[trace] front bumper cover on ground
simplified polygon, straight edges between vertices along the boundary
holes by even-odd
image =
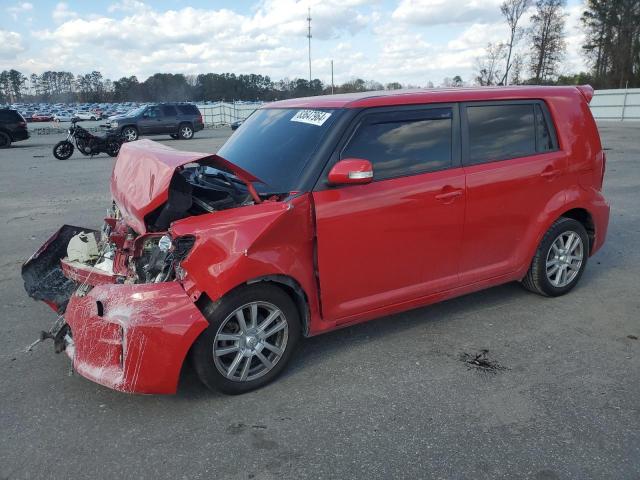
[[[67,343],[66,351],[78,373],[95,382],[116,390],[133,393],[175,393],[186,354],[197,337],[209,324],[180,283],[175,281],[147,284],[115,284],[116,276],[79,263],[66,261],[67,245],[72,237],[82,231],[94,232],[90,229],[65,225],[55,234],[23,265],[22,272],[26,290],[32,298],[44,301],[56,311],[64,315],[64,323],[56,322],[56,331],[48,333],[56,342],[57,351],[62,350]],[[77,287],[81,283],[92,288]]]
[[[209,325],[178,282],[126,285],[101,285],[94,287],[85,297],[72,296],[65,311],[65,319],[70,328],[74,347],[66,351],[72,360],[74,369],[83,376],[97,383],[119,391],[134,393],[159,393],[168,394],[176,392],[181,368],[190,347],[202,331]]]

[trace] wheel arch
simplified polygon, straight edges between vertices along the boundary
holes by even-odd
[[[568,210],[560,215],[558,218],[562,217],[574,219],[582,224],[587,232],[589,239],[589,251],[591,255],[595,241],[596,235],[596,228],[594,220],[592,214],[588,210],[584,208],[579,207]]]

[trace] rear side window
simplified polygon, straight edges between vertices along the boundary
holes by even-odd
[[[450,167],[452,163],[452,108],[435,108],[426,110],[372,115],[364,120],[341,153],[341,158],[353,157],[369,160],[373,166],[375,180],[380,180],[439,170]]]
[[[466,110],[468,134],[468,153],[467,164],[477,164],[536,154],[536,135],[534,113],[534,104],[504,104],[502,105],[489,105],[467,106]]]
[[[556,150],[555,140],[555,136],[552,132],[552,130],[549,126],[548,122],[548,118],[545,114],[540,104],[535,104],[536,129],[537,141],[538,149],[537,147],[538,152],[546,152]]]
[[[185,104],[183,105],[177,105],[177,108],[180,113],[180,114],[187,115],[199,114],[199,110],[198,109],[195,105],[189,104]]]
[[[177,115],[177,111],[175,107],[170,105],[164,105],[160,108],[162,109],[162,114],[165,116],[175,116]]]

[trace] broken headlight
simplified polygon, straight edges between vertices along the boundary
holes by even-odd
[[[195,241],[195,237],[189,236],[180,237],[173,239],[168,235],[164,235],[158,239],[157,237],[150,239],[145,243],[142,254],[139,258],[136,269],[139,281],[143,283],[157,283],[171,280],[175,278],[177,270],[181,273],[180,278],[184,277],[184,273],[178,264],[186,257],[193,246]]]

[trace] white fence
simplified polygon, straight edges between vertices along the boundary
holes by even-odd
[[[262,105],[262,102],[235,102],[231,103],[225,102],[214,102],[216,103],[200,104],[196,105],[202,114],[205,126],[210,127],[216,127],[229,124],[239,120],[244,120],[254,111]]]
[[[590,106],[593,116],[598,120],[614,120],[623,121],[640,120],[640,87],[633,89],[596,90]]]

